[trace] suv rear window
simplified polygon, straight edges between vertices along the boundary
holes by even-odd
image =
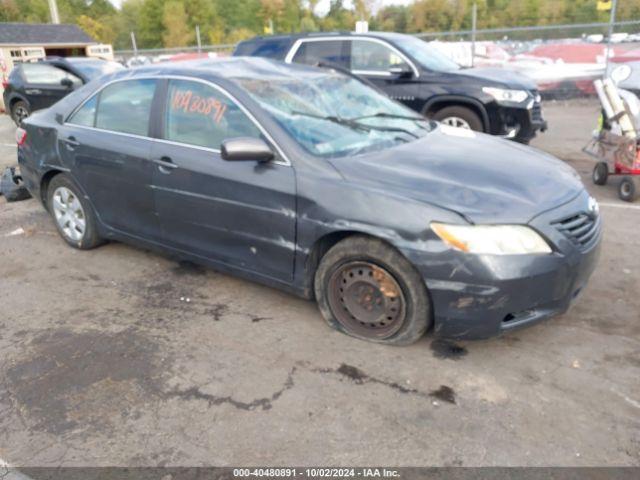
[[[282,39],[273,39],[262,41],[249,41],[240,43],[234,53],[234,56],[255,56],[276,59],[282,59],[285,57],[291,42],[287,37]]]
[[[301,43],[293,58],[293,62],[313,65],[322,61],[346,68],[349,68],[349,62],[347,50],[347,42],[343,40],[317,40],[315,41],[305,41]]]

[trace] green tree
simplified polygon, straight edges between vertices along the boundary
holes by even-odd
[[[115,40],[116,36],[114,31],[111,26],[111,25],[103,23],[86,15],[80,15],[77,19],[77,23],[80,28],[85,31],[88,35],[102,43],[112,44]]]
[[[164,31],[163,17],[165,0],[143,0],[142,6],[140,10],[140,16],[137,25],[136,36],[139,48],[157,48],[163,46],[163,42],[162,35]]]
[[[163,36],[163,43],[165,47],[180,47],[189,45],[193,41],[194,33],[189,26],[188,19],[183,3],[176,0],[170,0],[164,5],[163,12],[163,23],[164,29]]]

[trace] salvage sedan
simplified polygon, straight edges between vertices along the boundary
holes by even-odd
[[[483,339],[562,313],[584,287],[596,264],[602,230],[598,209],[572,168],[542,152],[485,135],[431,122],[353,78],[340,72],[243,57],[148,67],[115,73],[81,88],[46,111],[31,116],[17,132],[19,161],[27,188],[48,208],[63,239],[74,248],[90,249],[111,238],[156,249],[317,300],[321,313],[331,327],[361,339],[396,345],[414,343],[430,328],[439,336]]]

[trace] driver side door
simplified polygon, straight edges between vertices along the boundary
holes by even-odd
[[[170,79],[167,85],[159,126],[159,138],[154,141],[151,150],[151,159],[156,165],[152,179],[156,207],[164,241],[171,247],[226,265],[274,279],[288,282],[292,279],[295,248],[296,209],[296,191],[294,170],[286,159],[277,157],[273,161],[262,163],[255,161],[226,161],[221,158],[220,145],[226,139],[241,137],[261,138],[273,146],[246,109],[221,88],[211,83],[196,80]]]
[[[382,40],[370,38],[361,38],[348,41],[350,47],[349,51],[350,69],[353,74],[365,78],[386,93],[389,97],[406,105],[410,108],[419,111],[420,103],[418,90],[419,86],[416,80],[416,73],[414,69],[400,53]]]

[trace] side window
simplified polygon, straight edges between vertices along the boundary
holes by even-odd
[[[78,110],[68,119],[68,123],[78,125],[91,127],[95,126],[95,119],[96,115],[98,94],[94,95],[94,96],[84,103],[84,105]]]
[[[171,80],[169,85],[164,125],[164,139],[197,146],[219,149],[223,140],[238,137],[249,137],[262,138],[262,133],[249,117],[241,110],[239,106],[213,87],[202,83],[185,80]]]
[[[119,132],[146,136],[148,131],[150,112],[157,81],[148,79],[130,80],[113,83],[102,90],[99,95],[95,124],[97,128]]]
[[[342,40],[323,40],[321,41],[306,41],[301,43],[293,58],[293,62],[300,63],[309,65],[313,65],[321,61],[348,68],[348,60],[345,56],[345,46],[346,42]]]
[[[391,67],[408,67],[405,61],[393,50],[387,46],[377,42],[362,40],[352,40],[351,70],[358,71],[381,72],[388,72]]]
[[[22,63],[22,71],[26,82],[30,84],[48,85],[52,85],[60,86],[63,79],[69,79],[75,87],[82,85],[81,79],[74,75],[61,69],[48,64],[36,63]]]

